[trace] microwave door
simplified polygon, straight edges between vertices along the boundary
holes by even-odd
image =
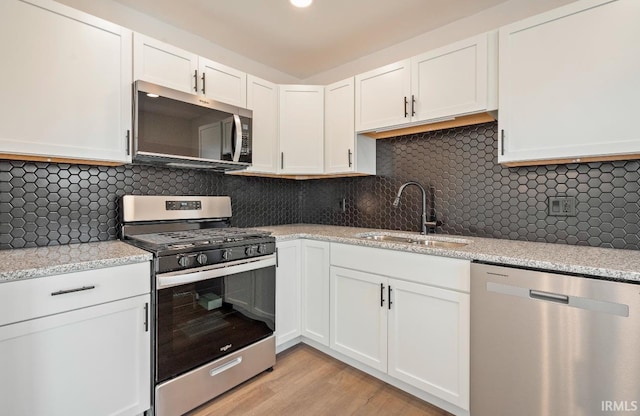
[[[200,142],[200,157],[202,158],[237,162],[239,160],[242,142],[242,137],[240,119],[238,115],[234,115],[219,122],[206,125],[200,126],[199,130]]]
[[[198,125],[199,145],[199,157],[204,159],[219,160],[223,160],[224,144],[224,122],[218,121],[220,122],[211,123],[199,126]]]

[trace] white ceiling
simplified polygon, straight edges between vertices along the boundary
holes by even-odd
[[[200,36],[216,44],[298,78],[303,79],[367,55],[501,3],[507,0],[317,0],[307,9],[299,9],[291,6],[288,0],[116,0],[116,1],[172,25]]]

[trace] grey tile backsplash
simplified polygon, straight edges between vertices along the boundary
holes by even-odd
[[[202,195],[231,195],[235,226],[273,225],[302,222],[418,231],[421,206],[417,187],[407,188],[397,209],[391,205],[399,186],[406,181],[415,180],[431,190],[429,205],[442,224],[439,233],[633,249],[640,249],[640,162],[634,161],[509,168],[497,164],[495,158],[497,123],[478,125],[382,140],[377,143],[377,176],[303,181],[230,176],[198,170],[169,169],[145,166],[100,167],[76,165],[0,161],[0,248],[5,249],[115,239],[118,234],[118,198],[124,194]],[[575,198],[577,215],[572,217],[548,216],[548,197],[570,196]]]
[[[125,194],[172,195],[230,195],[232,199],[233,218],[232,225],[242,227],[270,224],[284,224],[300,222],[299,184],[287,180],[235,177],[198,170],[169,169],[146,166],[97,167],[93,166],[0,161],[0,248],[4,249],[109,240],[118,238],[119,222],[119,197]]]

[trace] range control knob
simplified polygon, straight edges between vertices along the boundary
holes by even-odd
[[[178,258],[178,262],[181,267],[185,267],[189,266],[189,258],[185,256],[179,256]]]
[[[208,259],[206,254],[202,253],[199,253],[196,258],[197,262],[201,265],[206,265]]]
[[[245,250],[245,254],[248,256],[252,256],[256,254],[257,247],[255,246],[247,246]]]
[[[257,252],[260,254],[265,254],[267,252],[267,248],[266,244],[260,244],[257,249]]]
[[[221,255],[222,259],[224,260],[228,260],[230,256],[230,254],[229,250],[222,250]]]

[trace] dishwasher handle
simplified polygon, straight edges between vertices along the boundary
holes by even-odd
[[[569,296],[565,295],[541,291],[530,289],[529,292],[529,296],[534,299],[559,303],[564,304],[569,304]]]

